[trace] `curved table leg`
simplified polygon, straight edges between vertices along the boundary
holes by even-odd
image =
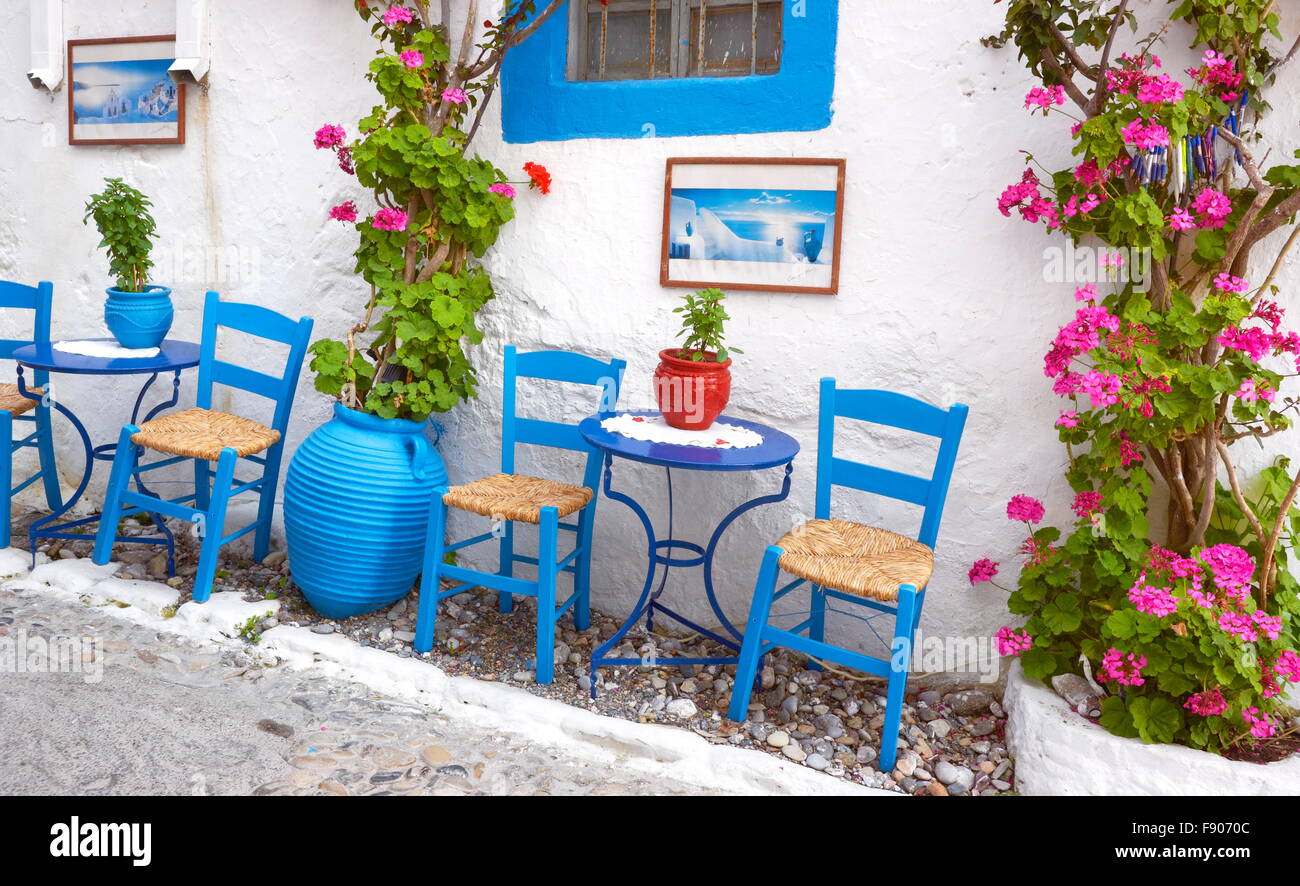
[[[56,399],[50,399],[49,406],[67,418],[81,438],[86,456],[86,465],[80,482],[73,494],[61,507],[32,523],[29,529],[29,542],[34,567],[38,533],[47,528],[54,530],[72,529],[99,520],[98,515],[58,524],[58,520],[70,511],[82,499],[93,473],[95,460],[111,460],[117,443],[94,447],[86,429],[73,412]],[[160,515],[150,512],[149,517],[163,535],[154,541],[166,545],[168,575],[174,574],[174,535],[166,526]],[[155,406],[148,412],[144,420],[153,419],[160,411],[178,404],[181,371],[175,369],[170,399]],[[160,373],[153,373],[143,384],[133,406],[131,423],[136,424],[146,395]],[[26,388],[23,368],[20,364],[17,368],[17,381],[20,393],[27,396],[37,397]],[[59,538],[80,538],[85,536],[63,534],[53,531],[41,533],[40,537]],[[154,494],[145,487],[138,472],[134,478],[139,491],[146,494]]]
[[[739,653],[743,635],[730,623],[717,600],[712,575],[713,561],[717,546],[725,530],[742,514],[760,505],[784,501],[789,495],[793,465],[787,462],[781,490],[777,493],[753,499],[733,509],[716,527],[706,547],[675,539],[673,535],[673,492],[671,468],[667,468],[669,526],[667,539],[656,539],[653,523],[645,510],[633,497],[612,488],[612,454],[606,453],[602,489],[607,498],[626,504],[639,519],[646,534],[647,572],[640,596],[631,614],[609,640],[599,646],[593,653],[591,661],[591,697],[596,698],[596,672],[599,667],[615,665],[634,666],[647,664],[641,658],[607,658],[606,654],[618,645],[644,614],[647,632],[652,631],[657,610],[687,628]],[[722,636],[693,622],[658,601],[665,588],[669,568],[702,566],[707,599],[713,612],[730,637]],[[684,657],[664,660],[677,665],[698,664],[729,664],[738,661],[735,657]],[[665,568],[658,587],[652,592],[656,572],[661,563]],[[697,555],[692,557],[672,557],[672,550],[685,550]]]
[[[82,477],[75,491],[60,507],[49,514],[33,522],[29,527],[29,544],[33,569],[36,564],[37,547],[36,540],[38,531],[52,524],[69,511],[78,503],[90,481],[95,460],[92,442],[84,426],[70,409],[57,398],[48,399],[49,407],[63,415],[72,425],[80,437],[83,444],[85,459],[85,466]],[[17,367],[17,386],[21,396],[39,400],[41,396],[26,388],[23,367],[20,363]]]
[[[732,625],[723,612],[717,599],[713,579],[713,562],[717,547],[725,530],[742,514],[758,506],[784,501],[789,496],[793,466],[793,461],[786,464],[781,490],[777,493],[753,499],[735,508],[719,523],[706,546],[703,567],[705,591],[709,603],[722,626],[738,641],[743,641],[743,635]]]

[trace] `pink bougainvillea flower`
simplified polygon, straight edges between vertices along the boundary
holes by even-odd
[[[329,212],[329,219],[336,220],[347,222],[355,222],[357,218],[357,209],[354,201],[349,200],[344,203],[332,207]]]
[[[1242,293],[1246,291],[1248,287],[1247,281],[1240,277],[1234,276],[1225,272],[1217,275],[1213,281],[1213,285],[1218,289],[1225,292],[1234,293]]]
[[[1009,627],[1002,627],[996,632],[995,641],[1000,656],[1016,657],[1033,647],[1032,636],[1025,631],[1017,631]]]
[[[1176,103],[1183,100],[1184,92],[1182,85],[1165,73],[1146,79],[1139,87],[1137,91],[1137,97],[1140,102],[1147,103]]]
[[[1203,227],[1222,228],[1225,220],[1231,213],[1232,207],[1231,200],[1224,194],[1212,188],[1206,187],[1195,197],[1190,207],[1197,215],[1199,224]]]
[[[342,144],[346,137],[344,127],[327,123],[315,132],[314,144],[317,149],[328,148],[334,148]]]
[[[1228,708],[1228,704],[1223,695],[1221,688],[1216,686],[1212,689],[1203,691],[1190,696],[1182,707],[1204,717],[1223,714]]]
[[[384,15],[383,20],[386,26],[392,27],[400,23],[411,23],[414,19],[414,14],[411,9],[404,7],[392,7]]]
[[[1233,394],[1244,402],[1252,403],[1262,399],[1266,402],[1273,403],[1276,393],[1266,386],[1261,386],[1254,378],[1249,378],[1242,381],[1240,387]]]
[[[1008,518],[1017,522],[1037,523],[1043,519],[1045,512],[1043,504],[1030,496],[1017,494],[1009,500],[1006,511]]]
[[[999,564],[986,557],[976,561],[968,572],[968,578],[972,586],[978,583],[991,581],[998,573],[998,566]]]
[[[399,57],[402,63],[408,68],[421,68],[424,64],[424,56],[422,52],[417,50],[407,50],[400,53]]]
[[[1188,230],[1193,229],[1197,226],[1194,217],[1183,208],[1177,208],[1165,219],[1172,230]]]
[[[1025,98],[1024,108],[1036,107],[1045,109],[1055,105],[1064,105],[1066,101],[1066,95],[1064,86],[1060,85],[1045,87],[1033,87]]]
[[[404,211],[385,207],[380,209],[375,215],[371,223],[375,229],[393,231],[404,231],[408,223],[408,215]]]
[[[1273,666],[1274,672],[1292,682],[1300,682],[1300,656],[1294,651],[1288,650],[1279,654]]]
[[[500,182],[492,184],[488,188],[488,192],[496,193],[508,198],[514,198],[516,195],[516,189],[511,185],[504,182]]]
[[[1131,144],[1139,148],[1152,148],[1169,144],[1169,134],[1166,128],[1153,120],[1149,122],[1140,117],[1128,123],[1121,132],[1121,136],[1126,144]]]
[[[466,92],[462,89],[456,88],[446,88],[441,95],[442,101],[454,104],[463,104],[467,103],[468,99]]]

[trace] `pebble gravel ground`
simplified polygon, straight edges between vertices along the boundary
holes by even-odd
[[[310,608],[292,583],[285,552],[274,552],[261,563],[239,558],[237,550],[224,552],[215,590],[240,592],[247,600],[279,599],[281,611],[250,629],[249,640],[278,624],[303,626],[318,633],[341,634],[362,645],[431,662],[449,674],[505,682],[539,695],[609,716],[687,728],[714,743],[758,749],[853,783],[921,796],[995,795],[1015,792],[1014,768],[1004,741],[1005,714],[993,688],[926,687],[923,680],[908,690],[896,767],[887,773],[876,769],[884,711],[884,681],[858,674],[810,670],[804,657],[779,649],[769,655],[745,725],[725,719],[734,679],[734,666],[673,666],[666,659],[674,655],[715,656],[726,652],[699,636],[631,633],[615,654],[659,661],[650,667],[602,669],[597,678],[597,699],[591,700],[588,664],[592,650],[617,630],[617,620],[593,609],[591,629],[578,633],[566,617],[557,629],[556,680],[547,687],[533,683],[535,600],[517,597],[513,614],[498,613],[495,593],[478,588],[445,601],[440,609],[435,650],[419,656],[412,649],[418,590],[387,610],[339,621],[325,619]],[[148,547],[119,545],[113,556],[123,564],[123,576],[165,580],[189,599],[196,551],[183,523],[178,528],[177,576],[167,580],[163,558]],[[87,555],[88,545],[55,543],[43,549],[51,558]]]

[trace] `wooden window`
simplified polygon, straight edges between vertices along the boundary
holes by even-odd
[[[764,75],[778,73],[781,64],[783,3],[779,0],[612,0],[606,5],[597,0],[575,0],[571,4],[568,73],[570,80],[613,80]]]

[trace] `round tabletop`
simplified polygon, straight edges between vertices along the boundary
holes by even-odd
[[[198,343],[167,339],[159,347],[159,353],[151,357],[102,357],[71,353],[53,347],[60,342],[44,342],[27,345],[15,349],[12,356],[20,365],[39,370],[73,374],[102,374],[106,375],[152,373],[182,370],[199,365],[200,347]],[[78,340],[118,346],[112,338]]]
[[[603,420],[621,414],[660,416],[659,412],[652,410],[633,410],[598,414],[583,420],[579,426],[579,432],[590,445],[610,454],[636,461],[673,468],[713,471],[759,470],[789,464],[800,451],[799,443],[786,433],[759,423],[722,415],[716,421],[745,428],[758,434],[764,439],[757,446],[742,448],[718,448],[672,444],[635,439],[607,430],[600,425]]]

